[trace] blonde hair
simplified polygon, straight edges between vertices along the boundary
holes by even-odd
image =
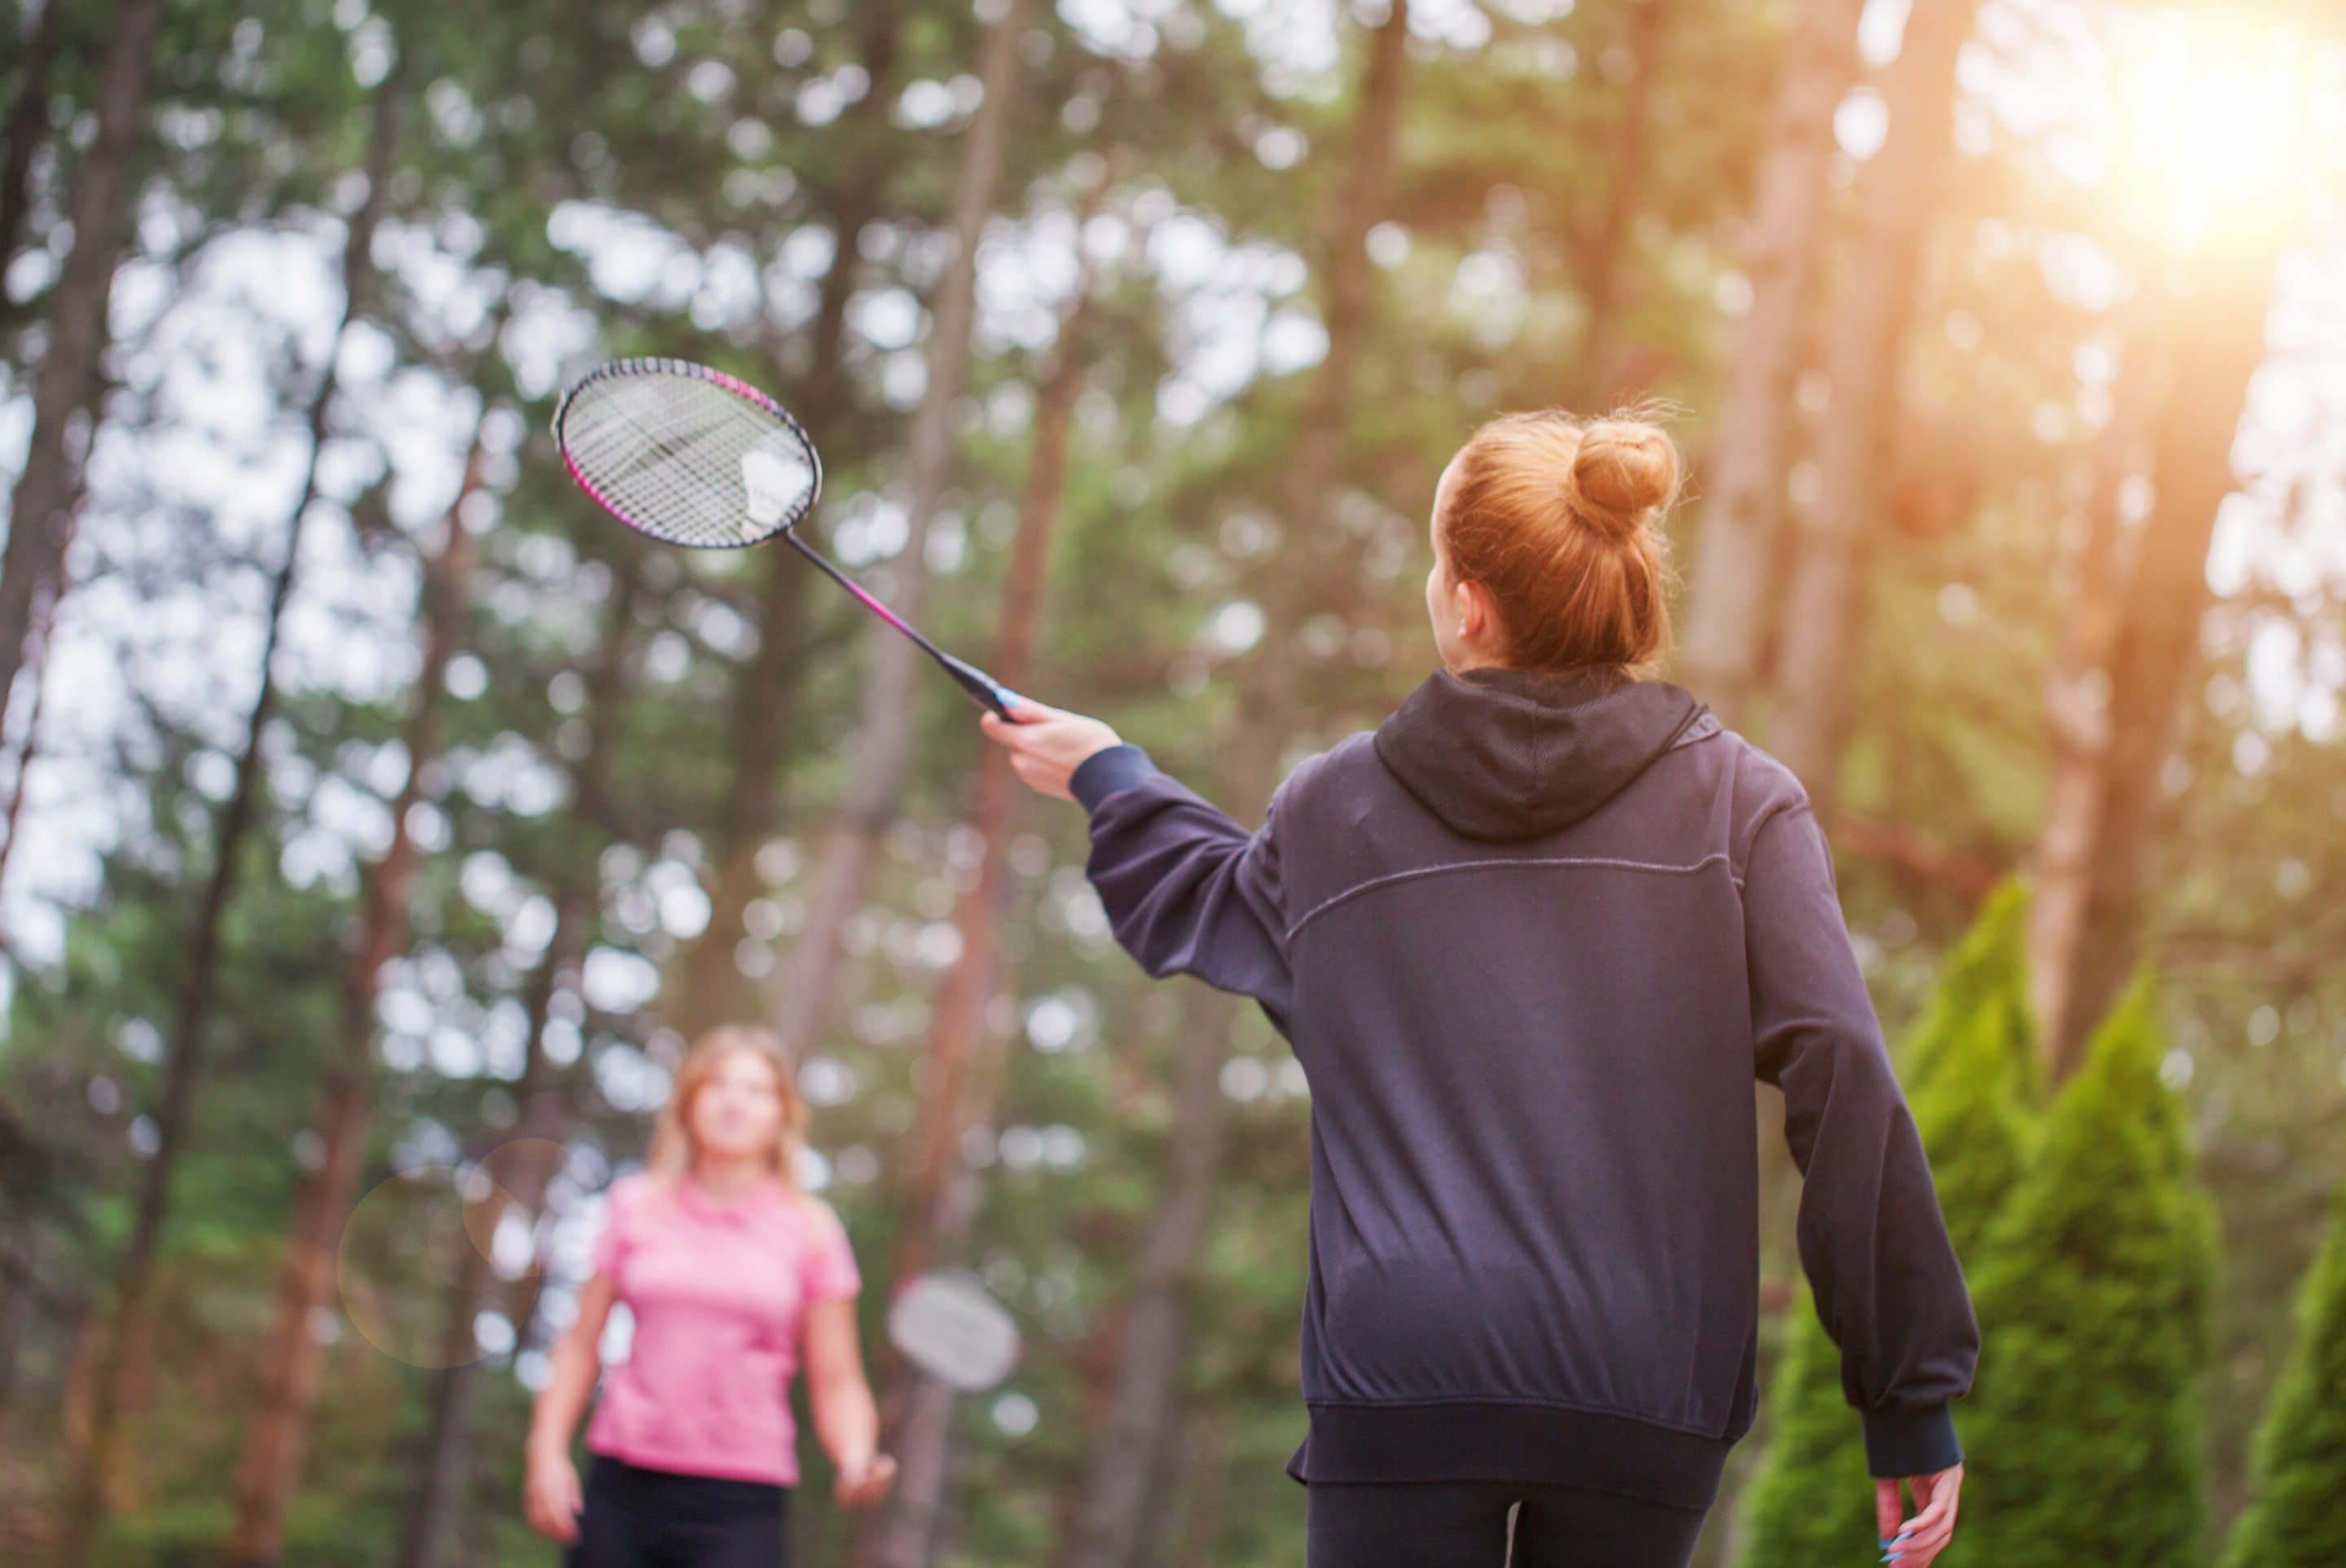
[[[792,1196],[802,1196],[798,1178],[799,1157],[804,1143],[808,1108],[797,1088],[794,1066],[782,1043],[768,1030],[732,1023],[710,1030],[695,1043],[676,1073],[670,1097],[657,1115],[647,1159],[647,1167],[662,1190],[672,1191],[678,1180],[689,1170],[698,1155],[689,1126],[690,1104],[729,1056],[743,1053],[757,1056],[773,1071],[781,1108],[781,1126],[769,1156],[769,1166]]]
[[[1479,428],[1456,456],[1437,527],[1454,579],[1479,583],[1491,593],[1511,665],[1535,670],[1604,665],[1640,676],[1650,673],[1670,648],[1668,549],[1661,522],[1680,488],[1681,459],[1669,435],[1637,410],[1585,423],[1558,410],[1502,415]]]

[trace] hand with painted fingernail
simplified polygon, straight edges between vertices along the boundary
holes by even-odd
[[[1877,1523],[1883,1550],[1881,1561],[1902,1568],[1926,1568],[1950,1544],[1956,1517],[1964,1467],[1960,1464],[1933,1474],[1876,1480]],[[1917,1511],[1912,1518],[1903,1518],[1901,1486],[1911,1492]]]

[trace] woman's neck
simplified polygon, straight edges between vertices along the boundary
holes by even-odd
[[[766,1163],[757,1156],[703,1153],[694,1161],[689,1172],[690,1177],[706,1196],[723,1204],[740,1200],[770,1175]]]

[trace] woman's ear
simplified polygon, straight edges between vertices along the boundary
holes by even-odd
[[[1493,619],[1493,607],[1486,589],[1479,583],[1469,580],[1456,582],[1452,590],[1458,616],[1458,633],[1460,643],[1472,646],[1486,639]]]

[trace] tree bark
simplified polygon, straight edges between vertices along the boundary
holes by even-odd
[[[906,473],[908,531],[905,545],[892,565],[892,609],[918,625],[927,589],[926,541],[953,473],[953,420],[970,350],[978,248],[1006,163],[1008,123],[1019,91],[1021,65],[1018,47],[1033,0],[1005,0],[1003,15],[989,27],[979,67],[984,97],[972,120],[954,192],[951,222],[954,249],[932,307],[925,388],[909,437]],[[779,1032],[792,1047],[803,1047],[822,1021],[836,975],[841,930],[865,897],[881,835],[892,819],[911,769],[926,655],[892,628],[872,626],[853,776],[820,854],[811,881],[808,921],[789,963],[777,967],[782,983],[774,1000]]]
[[[1226,1404],[1219,1401],[1202,1407],[1190,1420],[1190,1440],[1186,1443],[1188,1486],[1182,1509],[1184,1521],[1177,1554],[1171,1560],[1172,1568],[1209,1568],[1214,1563],[1227,1481],[1230,1420]]]
[[[443,1547],[462,1512],[463,1482],[469,1471],[471,1411],[482,1369],[474,1337],[474,1316],[490,1288],[487,1257],[467,1248],[444,1302],[440,1365],[423,1445],[423,1471],[399,1550],[398,1568],[438,1568]],[[555,878],[556,926],[525,993],[526,1057],[516,1094],[522,1117],[514,1136],[557,1141],[561,1131],[539,1107],[551,1102],[552,1064],[542,1045],[559,977],[576,969],[593,932],[597,900],[597,851],[589,847],[575,849]],[[638,580],[633,555],[624,558],[607,606],[601,653],[589,681],[586,746],[574,774],[577,796],[590,798],[606,789],[629,693],[627,671],[634,632]],[[554,1171],[528,1159],[491,1195],[497,1207],[472,1234],[494,1234],[506,1196],[536,1209]],[[517,1344],[525,1343],[537,1297],[534,1288],[511,1313]]]
[[[39,1268],[45,1237],[38,1228],[28,1225],[20,1235],[0,1232],[0,1414],[5,1416],[14,1394],[19,1349],[41,1306]]]
[[[2093,885],[2108,762],[2113,656],[2120,626],[2129,554],[2120,497],[2128,480],[2150,473],[2149,428],[2168,392],[2157,328],[2145,312],[2128,335],[2126,373],[2118,379],[2113,419],[2096,444],[2089,494],[2058,647],[2045,685],[2044,710],[2050,761],[2045,807],[2034,850],[2028,930],[2032,1006],[2049,1041],[2069,1010],[2070,989]]]
[[[1853,699],[1853,677],[1862,644],[1864,582],[1882,509],[1885,453],[1899,402],[1899,373],[1915,299],[1923,248],[1949,157],[1957,56],[1972,28],[1976,0],[1915,5],[1907,23],[1902,48],[1885,85],[1891,117],[1887,138],[1860,179],[1860,226],[1846,282],[1839,296],[1828,365],[1831,403],[1818,449],[1823,496],[1805,528],[1788,594],[1775,716],[1768,733],[1770,748],[1804,784],[1821,816],[1831,816]]]
[[[2194,281],[2161,303],[2171,367],[2167,396],[2151,429],[2155,499],[2118,596],[2116,627],[2108,636],[2108,697],[2101,744],[2070,762],[2075,777],[2058,780],[2082,805],[2057,797],[2040,841],[2040,871],[2055,902],[2032,923],[2032,978],[2052,1075],[2057,1081],[2077,1066],[2091,1032],[2137,962],[2143,868],[2160,824],[2163,764],[2198,654],[2198,631],[2210,598],[2205,566],[2219,504],[2236,484],[2229,457],[2251,377],[2265,355],[2264,324],[2278,244],[2246,244],[2199,262]],[[2090,840],[2084,850],[2054,835],[2082,831]]]
[[[811,568],[792,551],[777,547],[767,552],[758,608],[759,647],[735,689],[734,770],[722,818],[709,927],[695,942],[684,963],[684,980],[671,1020],[688,1039],[748,1013],[748,991],[735,954],[745,934],[743,911],[759,893],[756,854],[780,818],[782,763],[808,662],[803,654]],[[831,271],[825,276],[811,336],[811,367],[797,405],[820,452],[846,431],[852,410],[852,382],[846,372],[845,312],[856,281],[855,239],[879,213],[887,167],[884,147],[868,146],[819,205],[837,239]],[[870,88],[842,117],[841,132],[885,124],[897,55],[897,20],[892,5],[873,3],[857,7],[856,24]]]
[[[1175,1060],[1175,1103],[1163,1190],[1148,1227],[1113,1381],[1106,1425],[1096,1442],[1072,1560],[1076,1568],[1131,1568],[1152,1465],[1173,1410],[1189,1294],[1215,1188],[1226,1106],[1219,1084],[1237,1004],[1227,997],[1194,993]],[[1309,585],[1331,543],[1330,517],[1362,355],[1375,304],[1375,277],[1366,252],[1366,233],[1382,216],[1389,200],[1407,83],[1407,0],[1393,0],[1388,15],[1372,35],[1342,178],[1318,218],[1329,347],[1306,402],[1281,497],[1288,524],[1265,578],[1267,618],[1275,628],[1299,624],[1310,608]],[[1259,813],[1270,794],[1300,707],[1295,665],[1274,637],[1248,667],[1248,716],[1231,747],[1222,790],[1237,809]]]
[[[410,943],[410,905],[418,852],[408,826],[427,769],[439,754],[441,698],[448,666],[463,645],[475,550],[461,518],[464,503],[481,485],[483,454],[476,443],[467,459],[457,498],[445,514],[446,544],[425,568],[421,606],[424,626],[423,658],[404,739],[409,760],[408,777],[393,804],[393,837],[382,859],[366,872],[358,943],[345,977],[342,1035],[311,1120],[325,1156],[301,1186],[282,1257],[257,1408],[247,1428],[236,1477],[233,1523],[223,1562],[238,1568],[273,1563],[281,1548],[283,1513],[299,1481],[323,1362],[323,1348],[311,1329],[313,1316],[331,1300],[337,1244],[366,1155],[375,1085],[372,1057],[382,972]]]
[[[485,1363],[477,1343],[476,1319],[485,1304],[501,1297],[491,1256],[476,1243],[458,1252],[457,1269],[444,1296],[419,1482],[408,1510],[395,1560],[400,1568],[437,1568],[446,1542],[461,1516],[464,1482],[471,1470],[471,1414]],[[592,915],[593,883],[575,875],[556,891],[556,928],[527,992],[527,1058],[515,1095],[524,1112],[509,1141],[520,1146],[519,1156],[496,1171],[484,1212],[464,1226],[469,1237],[494,1237],[511,1204],[535,1219],[543,1210],[546,1191],[556,1171],[563,1106],[546,1089],[551,1069],[541,1044],[557,974],[576,965]],[[522,1308],[507,1302],[517,1345],[522,1344],[536,1301],[534,1288]],[[475,1161],[493,1156],[495,1147],[475,1149]]]
[[[106,1487],[119,1437],[119,1375],[123,1349],[139,1321],[163,1227],[168,1217],[171,1182],[185,1145],[204,1060],[205,1041],[217,999],[224,920],[239,880],[245,847],[266,786],[262,738],[279,698],[272,667],[297,570],[305,521],[314,498],[335,382],[339,346],[369,296],[373,274],[370,248],[382,207],[395,131],[394,73],[377,92],[370,137],[368,196],[349,227],[343,259],[344,308],[308,411],[309,463],[288,522],[285,554],[270,586],[258,692],[250,714],[231,796],[219,820],[215,862],[189,942],[188,965],[168,1046],[163,1091],[156,1113],[158,1145],[142,1173],[132,1231],[116,1271],[116,1300],[98,1355],[89,1446],[69,1490],[61,1568],[84,1568],[106,1512]],[[12,659],[22,649],[21,626],[1,652]]]
[[[56,603],[65,588],[61,566],[57,585],[36,603],[28,632],[25,669],[29,675],[31,687],[23,733],[18,742],[5,818],[0,820],[0,889],[4,889],[7,867],[12,860],[27,791],[29,769],[37,754],[40,727],[45,706],[45,673]],[[0,939],[0,953],[6,952],[5,939]]]
[[[23,661],[35,601],[58,580],[70,532],[84,453],[74,440],[75,417],[92,402],[99,385],[112,284],[123,242],[129,167],[146,107],[148,77],[163,0],[123,0],[115,16],[99,95],[97,137],[85,158],[72,204],[73,242],[47,308],[47,349],[34,383],[34,424],[25,464],[14,489],[6,545],[0,556],[0,714],[4,714]]]
[[[1175,1410],[1190,1297],[1215,1196],[1227,1117],[1219,1080],[1239,1007],[1235,998],[1194,987],[1189,993],[1173,1068],[1173,1107],[1159,1199],[1143,1242],[1105,1420],[1095,1437],[1071,1568],[1132,1568],[1144,1543],[1138,1530],[1150,1501],[1150,1487]]]
[[[1625,84],[1608,158],[1611,183],[1605,206],[1585,249],[1584,282],[1587,291],[1587,321],[1571,383],[1573,406],[1585,413],[1600,412],[1633,394],[1620,384],[1620,356],[1627,335],[1620,315],[1634,271],[1630,257],[1633,222],[1648,158],[1654,86],[1661,72],[1662,46],[1670,23],[1673,0],[1639,0],[1627,25],[1632,72]]]
[[[991,1051],[985,1017],[998,981],[996,945],[1005,859],[1016,821],[1022,789],[1002,748],[979,740],[971,816],[979,842],[978,865],[954,911],[961,952],[938,991],[892,1278],[901,1282],[961,1250],[974,1207],[961,1189],[974,1183],[960,1153],[964,1130],[990,1123],[999,1065]],[[1085,272],[1059,324],[1053,361],[1037,398],[1033,447],[1005,582],[990,667],[996,679],[1015,691],[1028,681],[1052,543],[1062,515],[1075,406],[1084,383],[1091,279]],[[954,1391],[896,1358],[887,1403],[902,1474],[881,1521],[858,1560],[892,1568],[934,1561],[948,1505]]]
[[[1782,67],[1743,245],[1743,263],[1752,300],[1738,334],[1712,442],[1710,499],[1703,513],[1690,586],[1691,610],[1681,658],[1687,682],[1730,725],[1741,723],[1770,627],[1773,571],[1783,515],[1789,392],[1802,351],[1833,141],[1831,122],[1856,69],[1855,33],[1864,0],[1803,0]]]
[[[5,131],[5,153],[0,153],[0,276],[17,253],[29,208],[30,166],[47,128],[50,65],[65,42],[66,0],[46,0],[19,62],[17,95],[11,107]],[[0,300],[0,321],[9,313],[5,300]]]

